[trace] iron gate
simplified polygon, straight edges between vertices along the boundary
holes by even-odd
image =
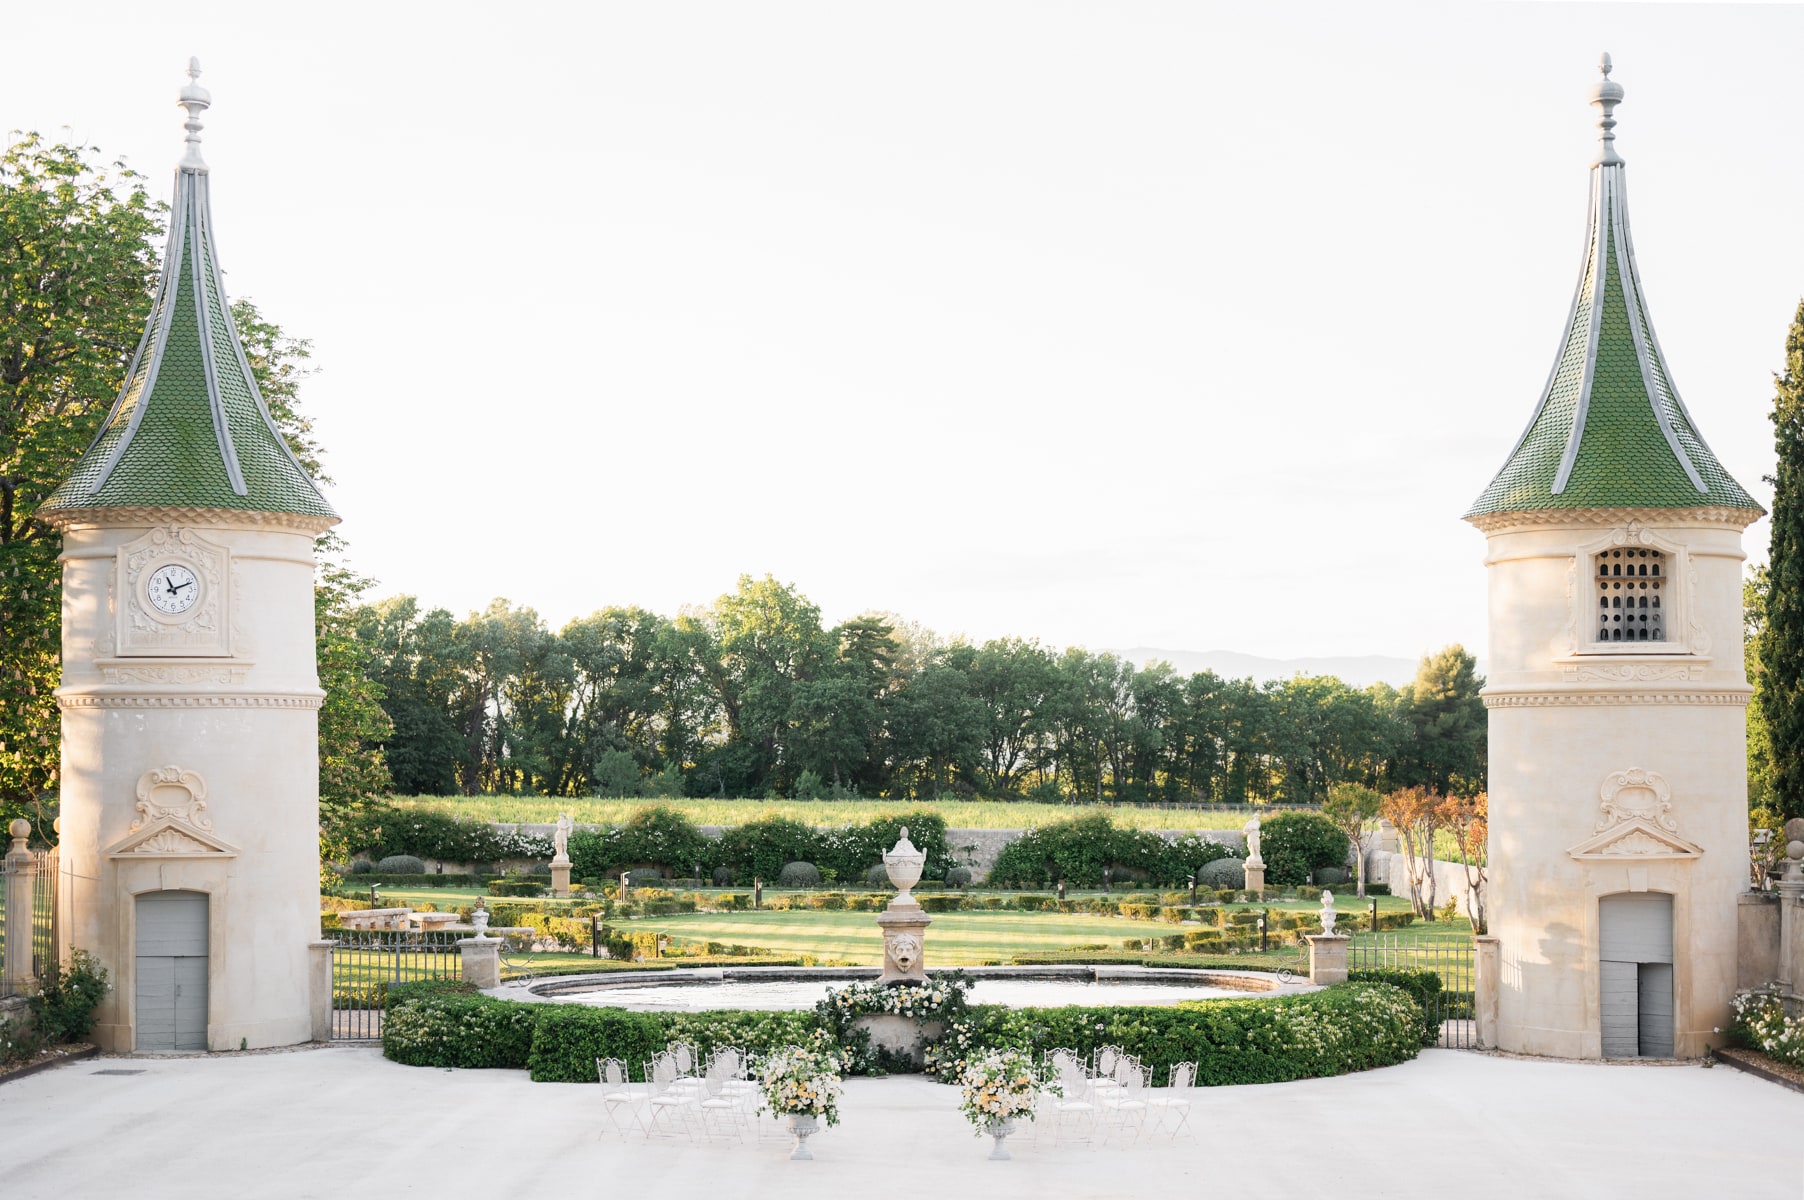
[[[1347,949],[1349,971],[1375,970],[1428,971],[1440,977],[1442,989],[1428,998],[1426,1015],[1430,1024],[1439,1023],[1438,1045],[1443,1048],[1477,1049],[1474,988],[1475,945],[1468,936],[1437,937],[1432,935],[1404,933],[1357,934]]]
[[[461,977],[460,941],[469,934],[459,932],[407,930],[336,930],[332,953],[332,1041],[366,1041],[380,1039],[388,991],[394,984],[443,979],[455,980]]]

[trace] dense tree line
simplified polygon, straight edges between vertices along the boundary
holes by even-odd
[[[556,795],[880,796],[930,798],[951,794],[1075,801],[1319,802],[1336,782],[1460,792],[1482,788],[1485,722],[1473,658],[1456,645],[1424,659],[1412,685],[1355,689],[1332,677],[1301,677],[1262,685],[1203,672],[1184,677],[1162,662],[1138,666],[1115,656],[1009,638],[977,644],[943,640],[887,614],[865,614],[829,628],[805,595],[771,578],[742,577],[734,591],[673,618],[636,608],[608,608],[552,631],[533,610],[500,600],[462,620],[404,595],[361,607],[354,618],[395,731],[385,750],[398,792],[532,792]]]

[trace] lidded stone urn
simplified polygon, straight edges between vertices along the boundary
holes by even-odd
[[[924,933],[931,921],[909,890],[920,880],[925,864],[925,853],[909,842],[907,828],[903,827],[897,844],[882,856],[888,877],[899,892],[877,918],[884,935],[883,969],[878,982],[890,985],[922,984],[926,981],[924,958]]]

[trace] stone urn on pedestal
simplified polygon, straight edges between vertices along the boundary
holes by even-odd
[[[884,866],[891,882],[899,891],[877,919],[884,936],[884,954],[883,969],[878,982],[889,986],[916,985],[926,982],[924,958],[924,932],[931,921],[909,890],[921,879],[926,855],[909,841],[907,828],[903,826],[900,839],[894,848],[883,855]]]

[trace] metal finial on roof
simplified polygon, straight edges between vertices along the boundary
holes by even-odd
[[[201,156],[200,150],[202,123],[198,117],[210,107],[210,93],[198,84],[201,68],[197,57],[191,57],[187,69],[189,81],[180,92],[178,104],[186,110],[188,115],[183,127],[187,130],[185,154],[179,165],[181,169],[203,172],[208,168]]]
[[[1609,53],[1603,53],[1599,66],[1602,78],[1593,89],[1590,102],[1599,106],[1602,114],[1599,121],[1601,146],[1596,163],[1600,165],[1613,165],[1623,163],[1614,148],[1614,129],[1616,122],[1613,114],[1615,106],[1622,101],[1624,94],[1622,86],[1609,78],[1613,66]]]

